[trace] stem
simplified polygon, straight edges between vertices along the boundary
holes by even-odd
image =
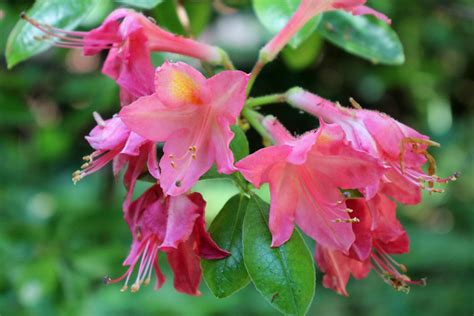
[[[287,97],[287,93],[279,93],[277,94],[272,94],[264,96],[250,98],[246,101],[245,106],[249,108],[253,108],[258,107],[265,105],[277,103],[282,103],[286,102]]]
[[[262,137],[265,145],[270,144],[273,142],[272,138],[261,123],[258,117],[262,115],[261,114],[245,106],[242,112],[242,115],[249,123]]]
[[[223,51],[224,52],[223,61],[223,65],[226,70],[235,70],[235,67],[232,62],[230,58],[227,53]]]
[[[254,66],[250,74],[250,78],[249,79],[247,89],[247,95],[251,94],[250,93],[257,76],[258,76],[261,71],[265,65],[267,63],[261,58],[260,57]]]

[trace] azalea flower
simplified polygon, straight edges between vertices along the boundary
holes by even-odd
[[[129,9],[117,9],[110,14],[99,27],[87,32],[66,31],[42,24],[29,18],[23,13],[22,17],[45,33],[44,39],[54,39],[53,45],[68,48],[83,48],[84,55],[94,55],[104,50],[109,50],[107,58],[102,69],[103,73],[115,80],[121,88],[121,98],[125,102],[121,105],[126,105],[138,97],[150,94],[154,91],[153,82],[154,68],[151,62],[151,52],[171,52],[196,58],[214,64],[222,64],[228,61],[227,55],[219,48],[202,43],[167,32],[142,14]]]
[[[325,274],[323,278],[323,286],[332,289],[342,295],[348,296],[346,286],[351,274],[354,278],[359,279],[365,278],[372,269],[387,283],[397,290],[405,292],[409,292],[409,284],[424,285],[424,280],[413,281],[405,274],[407,270],[405,266],[395,261],[390,255],[409,253],[409,242],[407,234],[395,216],[396,204],[383,195],[377,195],[374,199],[367,201],[362,199],[348,200],[347,205],[353,210],[353,214],[359,218],[360,222],[354,225],[355,241],[351,247],[349,256],[340,251],[329,249],[321,245],[317,245],[316,260],[319,267]]]
[[[340,10],[344,10],[353,14],[354,15],[364,15],[368,14],[373,15],[387,23],[391,23],[391,21],[384,15],[364,5],[367,0],[302,0],[297,10],[282,30],[269,42],[268,42],[260,52],[260,57],[265,62],[272,61],[291,39],[309,20],[317,15],[327,11]]]
[[[326,122],[338,124],[344,131],[347,139],[355,149],[363,151],[384,162],[388,169],[384,177],[380,188],[373,186],[366,189],[372,192],[379,190],[405,204],[416,204],[420,202],[422,189],[431,192],[441,192],[443,191],[432,187],[435,182],[441,183],[457,179],[457,174],[445,179],[441,179],[435,174],[436,168],[434,158],[427,152],[428,146],[440,146],[435,142],[431,141],[428,137],[384,114],[379,112],[357,108],[353,109],[346,108],[298,88],[293,88],[288,95],[288,100],[290,104],[322,119]],[[428,174],[424,171],[421,166],[428,162]],[[361,107],[353,101],[355,107]]]
[[[164,155],[160,162],[161,176],[159,181],[166,195],[179,195],[189,190],[210,167],[216,161],[218,172],[228,174],[235,171],[233,154],[229,147],[234,134],[229,127],[235,124],[245,101],[248,75],[240,71],[224,71],[208,79],[189,65],[180,62],[176,63],[165,63],[156,70],[155,81],[155,93],[149,96],[144,96],[121,110],[119,115],[125,124],[134,132],[147,139],[157,142],[165,142],[164,149]]]
[[[123,206],[126,207],[130,201],[136,181],[146,166],[150,173],[154,178],[159,179],[160,175],[156,155],[156,144],[147,140],[133,132],[116,116],[108,120],[104,120],[96,113],[93,114],[97,122],[97,126],[93,128],[89,135],[85,137],[89,144],[95,151],[91,154],[84,157],[85,162],[79,170],[73,173],[73,182],[76,183],[84,177],[100,169],[111,161],[113,161],[113,173],[117,177],[120,171],[128,164],[124,177],[124,183],[128,193]]]
[[[195,193],[173,197],[164,195],[159,185],[157,184],[146,191],[143,195],[133,202],[125,213],[125,219],[130,229],[133,238],[130,252],[123,264],[129,267],[123,275],[116,279],[104,278],[107,284],[119,282],[125,278],[125,283],[121,290],[127,291],[134,269],[138,267],[136,278],[131,287],[132,292],[138,291],[141,285],[149,285],[154,270],[157,279],[155,290],[159,289],[165,281],[165,277],[161,271],[158,262],[158,254],[161,250],[166,253],[168,261],[174,274],[174,286],[177,291],[192,295],[200,295],[199,288],[201,276],[200,258],[211,259],[218,259],[226,257],[229,253],[219,248],[206,231],[204,214],[205,202],[199,193]]]
[[[297,138],[293,137],[275,118],[268,117],[263,120],[263,124],[275,141],[276,145],[262,149],[239,161],[236,166],[245,178],[258,188],[263,183],[270,183],[271,200],[269,225],[272,235],[272,246],[277,247],[286,242],[292,234],[295,222],[308,235],[322,245],[332,249],[347,252],[355,239],[352,223],[357,223],[358,219],[350,216],[351,210],[347,207],[340,189],[354,189],[364,187],[380,180],[384,169],[375,159],[364,153],[352,149],[347,142],[343,131],[339,126],[321,123],[321,127],[317,130],[311,131]]]

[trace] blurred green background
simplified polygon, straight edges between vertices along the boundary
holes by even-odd
[[[120,285],[103,286],[102,277],[106,275],[117,276],[123,273],[122,262],[129,250],[130,236],[121,214],[121,200],[125,192],[114,181],[109,170],[103,170],[73,185],[69,175],[81,165],[81,157],[91,152],[83,137],[93,125],[92,112],[97,111],[107,118],[118,110],[117,89],[113,81],[100,74],[101,57],[83,58],[80,51],[52,49],[7,71],[3,55],[0,65],[0,315],[129,315],[277,315],[251,285],[230,298],[218,300],[202,285],[203,296],[196,298],[176,293],[173,289],[171,272],[165,267],[168,282],[158,293],[147,287],[135,294],[119,292]],[[397,259],[407,265],[411,276],[428,278],[428,285],[422,288],[414,287],[409,295],[396,292],[373,273],[366,280],[349,282],[349,299],[340,296],[320,286],[321,274],[317,274],[318,286],[310,315],[472,315],[474,311],[474,139],[474,7],[471,1],[400,0],[384,1],[372,0],[369,4],[390,16],[404,46],[407,60],[403,66],[377,66],[346,53],[313,35],[308,44],[319,48],[306,51],[286,51],[284,55],[296,54],[299,65],[281,58],[267,67],[257,81],[253,94],[258,95],[285,90],[297,84],[323,96],[344,103],[351,95],[365,107],[379,109],[431,136],[444,146],[432,151],[438,162],[439,174],[444,177],[456,171],[461,172],[461,179],[448,185],[444,194],[427,196],[421,205],[409,208],[401,207],[399,213],[411,236],[412,252]],[[268,37],[244,0],[223,0],[219,1],[195,1],[191,19],[200,28],[209,23],[202,35],[204,40],[224,46],[241,69],[249,70],[257,55],[258,50]],[[229,183],[206,181],[198,184],[196,190],[201,191],[209,201],[208,213],[209,221],[235,190]],[[32,1],[4,1],[0,2],[0,50],[4,51],[7,37],[21,11],[30,8]],[[277,116],[295,132],[303,132],[315,127],[316,119],[281,105],[262,109]],[[102,1],[100,6],[80,28],[87,29],[96,26],[115,5],[110,1]],[[161,21],[166,8],[160,6],[148,14]],[[255,132],[249,131],[253,151],[261,146]],[[140,183],[140,191],[149,184]]]

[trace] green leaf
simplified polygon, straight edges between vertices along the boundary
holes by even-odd
[[[199,35],[205,28],[207,26],[212,14],[212,1],[187,1],[183,4],[189,19],[191,32],[193,36]],[[159,5],[153,12],[157,20],[158,24],[164,27],[174,33],[182,35],[187,35],[178,18],[176,8],[175,1],[168,0]]]
[[[285,26],[300,4],[301,0],[253,0],[253,7],[257,17],[272,35],[276,34]],[[293,37],[289,43],[291,47],[296,48],[307,38],[315,31],[321,19],[320,14],[307,22],[303,28],[297,33]]]
[[[376,63],[391,65],[399,65],[404,63],[405,59],[403,48],[398,36],[386,23],[371,16],[354,16],[348,13],[340,11],[325,12],[320,24],[318,30],[326,39],[348,52]]]
[[[26,12],[27,16],[40,22],[56,27],[67,30],[73,29],[80,23],[95,6],[98,0],[37,0],[31,9]],[[5,56],[6,54],[7,65],[9,69],[20,62],[49,48],[53,40],[47,41],[49,42],[36,40],[45,33],[23,20],[17,22],[8,39]]]
[[[231,129],[234,133],[234,137],[230,144],[230,148],[233,153],[235,162],[239,161],[245,157],[249,154],[249,145],[248,140],[245,134],[241,128],[237,125],[232,125]],[[229,175],[219,174],[215,165],[204,175],[203,175],[201,179],[211,179],[216,178],[229,177]]]
[[[234,196],[227,202],[209,227],[209,232],[216,243],[222,248],[230,252],[232,254],[226,258],[219,260],[203,260],[202,263],[204,278],[208,286],[214,295],[219,298],[226,297],[246,286],[250,280],[243,261],[242,246],[242,227],[245,214],[249,202],[249,198],[241,194]]]
[[[153,8],[159,4],[163,2],[163,0],[115,0],[120,3],[138,8],[144,9],[148,9],[148,10]]]
[[[244,260],[247,270],[256,287],[269,303],[285,314],[298,315],[304,315],[307,311],[313,298],[315,290],[315,271],[312,256],[299,232],[295,230],[290,240],[280,247],[274,249],[270,246],[272,238],[268,226],[269,205],[252,193],[244,221],[243,232]]]
[[[314,32],[296,49],[290,47],[286,47],[282,52],[282,56],[284,61],[289,68],[296,71],[302,70],[313,64],[320,51],[321,46],[322,42],[321,37],[318,33]]]

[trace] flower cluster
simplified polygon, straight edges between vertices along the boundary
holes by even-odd
[[[88,32],[70,32],[39,23],[23,15],[25,19],[42,31],[58,47],[81,48],[86,56],[108,50],[102,72],[116,81],[120,89],[121,108],[117,114],[106,121],[94,112],[97,124],[86,138],[93,150],[80,169],[73,174],[74,183],[111,162],[115,177],[125,168],[123,179],[127,192],[123,205],[124,216],[133,237],[130,253],[123,264],[129,268],[117,279],[105,278],[106,284],[126,280],[122,290],[137,291],[142,284],[148,284],[154,271],[157,281],[155,288],[160,288],[165,279],[158,264],[158,252],[165,252],[174,274],[174,285],[177,291],[197,296],[201,275],[200,259],[223,259],[230,254],[218,246],[206,231],[204,212],[206,203],[199,193],[189,193],[197,181],[215,164],[220,174],[239,172],[249,183],[258,188],[264,183],[269,183],[271,198],[269,226],[272,237],[272,247],[280,247],[291,238],[295,225],[317,242],[316,261],[324,274],[323,285],[347,296],[346,285],[351,274],[356,278],[364,278],[372,268],[388,283],[398,290],[407,290],[409,284],[422,284],[423,280],[414,282],[405,274],[407,269],[389,255],[409,252],[409,242],[406,232],[396,217],[396,201],[405,204],[420,204],[422,191],[442,192],[434,185],[456,179],[456,175],[444,180],[436,175],[434,158],[428,153],[428,147],[439,145],[426,136],[382,113],[362,109],[354,100],[354,108],[346,108],[299,88],[290,89],[283,97],[288,103],[319,118],[319,127],[295,138],[274,116],[264,117],[245,103],[256,73],[248,74],[233,68],[225,52],[218,48],[167,32],[143,15],[132,10],[120,9],[111,13],[99,27]],[[387,17],[365,6],[365,0],[303,0],[291,20],[260,52],[260,62],[270,62],[305,23],[317,14],[332,10],[344,10],[355,15],[371,14],[389,23]],[[230,144],[234,136],[230,127],[238,122],[242,115],[273,143],[235,163]],[[182,62],[166,62],[155,69],[151,61],[151,52],[174,52],[227,68],[208,79],[196,69]],[[154,177],[156,183],[137,199],[132,201],[136,180],[148,173]],[[130,281],[136,270],[135,282]]]

